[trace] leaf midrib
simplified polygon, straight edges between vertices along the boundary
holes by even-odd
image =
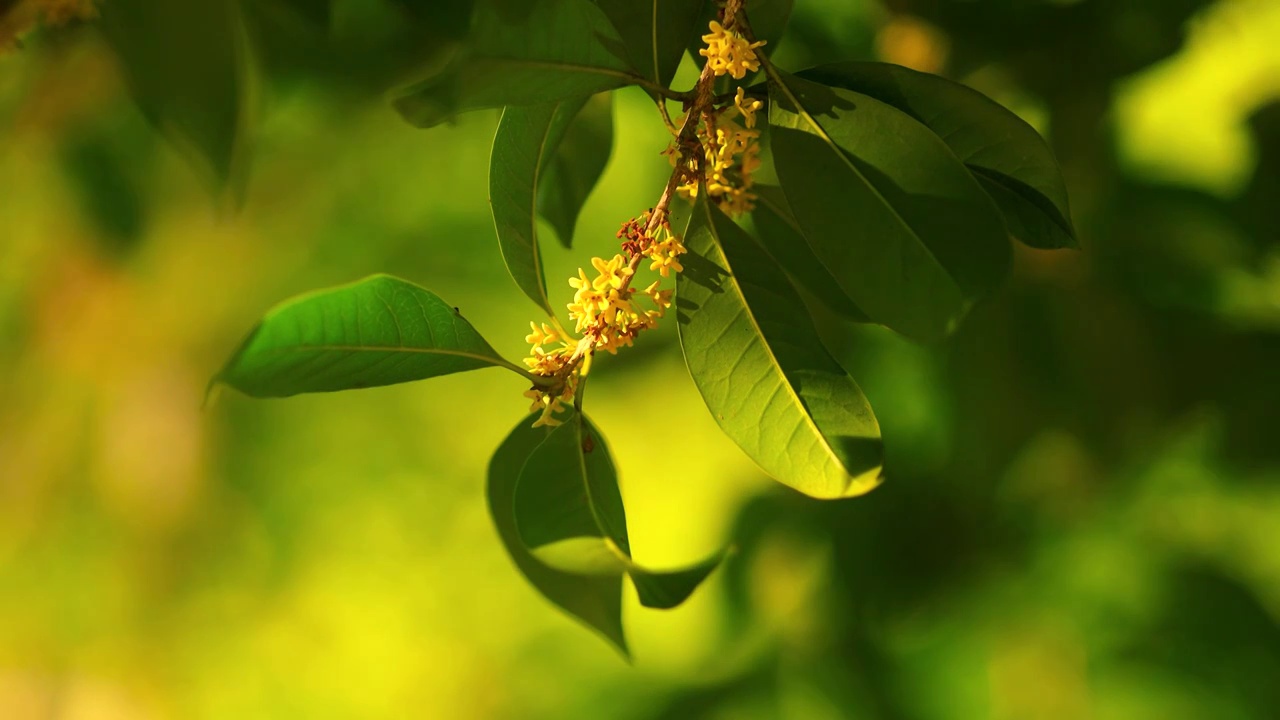
[[[797,110],[798,114],[808,122],[818,135],[840,159],[863,183],[889,212],[894,219],[898,222],[925,252],[934,265],[946,277],[952,280],[952,284],[958,286],[928,245],[898,211],[852,162],[845,153],[830,137],[821,126],[804,107],[769,61],[763,59],[762,63],[770,77],[784,93]],[[831,271],[821,254],[815,253],[824,266]]]
[[[825,435],[818,427],[809,414],[803,410],[805,406],[782,367],[762,330],[733,270],[715,225],[710,203],[702,202],[704,212],[713,239],[729,274],[730,279],[756,334],[761,339],[761,343],[772,365],[782,377],[782,382],[796,407],[801,409],[799,413],[806,424],[819,439],[828,456],[842,469],[847,481],[841,491],[841,496],[853,484],[854,478],[835,453]]]
[[[595,74],[618,78],[627,82],[652,86],[657,84],[637,73],[613,68],[555,61],[497,56],[488,56],[480,59],[487,60],[491,62],[506,63],[519,66],[528,66],[538,68],[554,69],[587,74]]]
[[[373,352],[448,355],[468,358],[482,361],[495,366],[509,368],[523,375],[517,366],[500,357],[452,350],[403,346],[321,344],[319,345],[296,345],[285,347],[264,348],[256,352],[263,356],[275,356],[292,353],[317,352]]]

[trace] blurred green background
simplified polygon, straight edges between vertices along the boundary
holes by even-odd
[[[131,99],[116,58],[94,22],[34,31],[0,64],[0,718],[761,718],[1226,720],[1280,717],[1280,43],[1280,5],[1272,0],[800,0],[775,59],[786,68],[847,58],[880,58],[962,79],[1016,110],[1051,140],[1068,181],[1082,252],[1017,251],[1014,276],[943,346],[921,348],[874,329],[829,327],[834,348],[870,396],[884,428],[888,482],[865,498],[812,502],[771,483],[715,428],[686,372],[670,325],[596,368],[588,405],[618,461],[637,560],[656,566],[685,564],[731,542],[739,551],[685,607],[666,613],[627,606],[634,665],[538,597],[506,559],[483,504],[487,457],[526,409],[520,380],[490,370],[390,388],[262,402],[226,393],[202,409],[205,382],[267,307],[297,292],[387,271],[422,284],[458,306],[501,353],[517,359],[535,309],[505,276],[486,203],[488,152],[498,114],[478,112],[431,131],[412,130],[388,108],[384,93],[406,64],[432,61],[398,2],[246,2],[254,55],[243,182],[221,192],[185,149],[162,138]],[[546,242],[550,285],[614,245],[618,223],[652,204],[667,174],[662,123],[641,92],[619,91],[613,161],[582,215],[572,253]]]

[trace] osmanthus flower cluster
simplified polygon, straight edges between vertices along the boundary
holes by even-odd
[[[660,280],[655,280],[640,292],[631,286],[639,264],[648,258],[650,271],[656,271],[664,278],[684,270],[678,258],[686,251],[679,236],[672,234],[668,219],[655,219],[654,210],[624,223],[617,235],[622,241],[622,252],[607,260],[598,256],[591,259],[596,275],[590,278],[582,268],[567,282],[576,291],[573,300],[567,306],[574,328],[572,333],[559,325],[530,323],[531,332],[525,338],[531,345],[531,354],[524,361],[534,375],[556,380],[547,386],[535,385],[524,394],[533,401],[529,411],[541,413],[533,426],[553,426],[561,424],[555,415],[573,401],[582,378],[588,374],[595,351],[600,348],[614,355],[620,347],[630,347],[640,332],[654,327],[672,305],[672,290],[660,288]],[[638,295],[644,296],[650,308],[638,303]]]
[[[686,180],[677,187],[680,196],[690,201],[695,200],[701,184],[722,210],[735,217],[753,210],[756,196],[752,191],[755,171],[759,168],[759,131],[756,127],[756,113],[762,106],[762,101],[746,97],[744,88],[738,87],[732,103],[719,108],[713,107],[700,118],[697,133],[702,157],[690,156],[678,161],[679,150],[673,146],[666,153],[673,166],[683,161]],[[754,49],[764,45],[764,41],[749,42],[734,31],[725,28],[719,22],[711,21],[711,33],[701,36],[707,47],[700,50],[715,77],[727,75],[741,80],[747,72],[759,70],[759,60]]]

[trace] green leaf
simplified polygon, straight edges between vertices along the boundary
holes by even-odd
[[[577,413],[554,430],[545,441],[531,456],[521,472],[516,491],[515,516],[524,544],[532,549],[558,541],[581,537],[596,537],[609,540],[623,553],[630,554],[625,513],[614,467],[602,436]]]
[[[148,121],[187,154],[197,167],[203,169],[220,191],[230,185],[238,193],[244,178],[243,150],[248,113],[246,95],[247,61],[244,53],[245,39],[237,4],[229,0],[191,0],[187,2],[167,2],[160,0],[113,0],[101,4],[101,28],[105,39],[118,58],[131,93]]]
[[[772,54],[783,35],[789,21],[794,5],[794,0],[752,0],[746,4],[747,17],[756,40],[764,40],[767,44],[762,48],[768,54]]]
[[[1010,246],[999,211],[967,169],[932,131],[901,111],[864,94],[798,79],[766,64],[770,77],[770,132],[776,171],[790,206],[812,250],[846,294],[871,319],[917,340],[935,340],[949,335],[974,302],[1002,280],[1009,266]]]
[[[1051,149],[1041,136],[1022,119],[978,91],[940,77],[885,63],[847,62],[816,67],[798,73],[799,77],[862,93],[905,112],[934,132],[974,174],[1003,212],[1010,233],[1029,246],[1048,249],[1078,246],[1071,220],[1065,183]]]
[[[405,90],[393,104],[406,120],[419,127],[431,127],[458,113],[479,109],[548,103],[595,93],[642,81],[623,57],[622,45],[604,12],[586,0],[535,0],[523,22],[512,22],[487,3],[481,4],[472,32],[473,42],[439,74]]]
[[[636,586],[642,606],[668,609],[682,603],[720,562],[722,553],[690,567],[673,571],[656,571],[640,567],[632,560],[625,515],[616,470],[603,436],[584,416],[574,413],[555,429],[529,457],[520,472],[513,500],[513,517],[523,546],[548,567],[589,575],[629,575]]]
[[[503,367],[527,377],[525,372],[502,358],[454,308],[434,294],[409,282],[386,275],[378,275],[344,286],[306,294],[287,301],[270,310],[214,379],[253,397],[282,397],[309,392],[325,392],[388,385],[492,366]]]
[[[882,449],[879,427],[869,403],[856,383],[825,349],[799,295],[771,259],[735,224],[699,194],[685,237],[688,254],[676,285],[680,336],[687,367],[718,425],[769,475],[807,495],[824,499],[864,494],[880,482]]]
[[[538,591],[551,602],[596,631],[625,656],[630,656],[622,624],[622,583],[620,570],[611,574],[577,573],[556,569],[533,555],[521,541],[514,513],[517,480],[523,467],[548,434],[546,427],[533,428],[530,418],[521,419],[492,457],[488,471],[487,496],[490,513],[504,547],[519,570]]]
[[[611,96],[607,93],[600,93],[587,100],[569,126],[554,154],[544,155],[544,163],[537,191],[537,212],[553,227],[563,247],[571,247],[577,220],[583,206],[605,170],[611,154],[613,142],[613,109]]]
[[[574,117],[586,100],[579,98],[546,104],[506,108],[499,123],[492,148],[489,177],[489,198],[500,249],[509,273],[524,293],[550,315],[554,315],[548,300],[536,227],[535,204],[546,159],[555,152]]]
[[[594,0],[609,18],[621,37],[632,66],[642,75],[660,85],[669,85],[683,57],[689,38],[707,26],[703,17],[706,0]]]
[[[757,203],[752,215],[757,235],[768,252],[793,278],[798,287],[809,293],[835,313],[858,322],[865,322],[869,319],[844,293],[826,268],[813,253],[791,213],[784,194],[780,187],[768,185],[756,185],[753,189],[757,195]]]

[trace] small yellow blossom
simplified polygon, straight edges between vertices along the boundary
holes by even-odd
[[[627,260],[619,253],[607,262],[598,257],[592,259],[593,266],[600,274],[593,282],[594,289],[601,291],[610,288],[616,289],[621,287],[628,277],[634,272],[628,265]]]
[[[740,87],[736,90],[735,103],[735,107],[742,116],[747,129],[755,128],[756,122],[755,114],[762,106],[762,101],[755,99],[748,100],[745,96],[744,88]]]
[[[557,330],[544,322],[540,328],[537,323],[530,321],[531,333],[525,337],[525,341],[536,347],[538,347],[564,340]]]
[[[649,269],[659,271],[663,278],[669,277],[671,271],[680,272],[684,269],[677,257],[686,252],[680,237],[672,235],[659,242],[652,244],[646,253],[652,261]]]

